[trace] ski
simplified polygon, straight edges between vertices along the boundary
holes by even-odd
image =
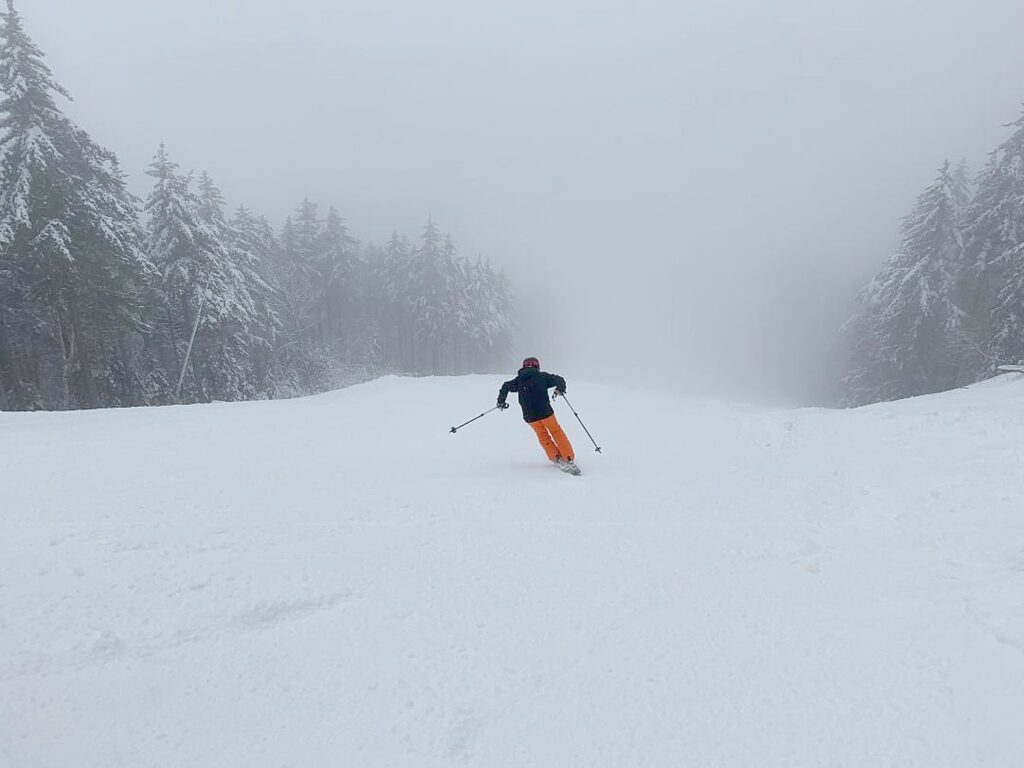
[[[582,473],[581,469],[572,461],[557,461],[555,464],[559,470],[574,476],[580,476]]]

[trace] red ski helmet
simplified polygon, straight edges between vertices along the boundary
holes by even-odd
[[[540,368],[539,360],[535,357],[528,357],[523,360],[522,367],[525,368]]]

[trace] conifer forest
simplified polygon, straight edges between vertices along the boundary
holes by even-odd
[[[150,191],[143,201],[132,195],[116,155],[68,117],[62,106],[70,98],[27,31],[23,19],[10,0],[0,22],[0,410],[48,410],[275,398],[318,392],[385,373],[448,374],[489,371],[506,364],[512,332],[511,288],[507,277],[482,258],[461,256],[453,239],[428,217],[420,233],[394,234],[384,245],[357,241],[340,212],[307,199],[279,227],[243,205],[229,210],[214,178],[181,169],[167,146],[156,147],[148,173]]]

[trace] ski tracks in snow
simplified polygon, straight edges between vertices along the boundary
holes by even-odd
[[[578,384],[576,405],[600,434],[605,454],[580,456],[585,476],[569,479],[547,468],[530,433],[518,420],[498,414],[453,437],[437,417],[441,403],[457,412],[498,379],[470,377],[453,380],[386,380],[300,401],[85,414],[3,414],[0,429],[16,426],[19,448],[1,458],[18,479],[0,548],[0,757],[14,764],[475,766],[624,765],[820,766],[824,765],[1005,766],[1024,749],[1014,715],[1024,704],[1024,549],[1019,393],[994,386],[849,412],[783,411],[651,400],[624,411],[621,392]],[[432,403],[430,409],[396,408],[395,403]],[[564,421],[571,438],[585,447],[585,437]]]

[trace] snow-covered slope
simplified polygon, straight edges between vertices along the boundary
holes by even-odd
[[[1024,382],[1010,376],[964,391],[846,412],[774,411],[663,399],[571,382],[570,397],[605,449],[597,456],[567,409],[559,412],[586,474],[576,479],[551,469],[515,410],[491,414],[453,437],[447,428],[489,407],[500,382],[496,376],[445,379],[388,379],[317,397],[292,401],[59,414],[0,414],[0,766],[738,766],[1020,766],[1024,748]]]

